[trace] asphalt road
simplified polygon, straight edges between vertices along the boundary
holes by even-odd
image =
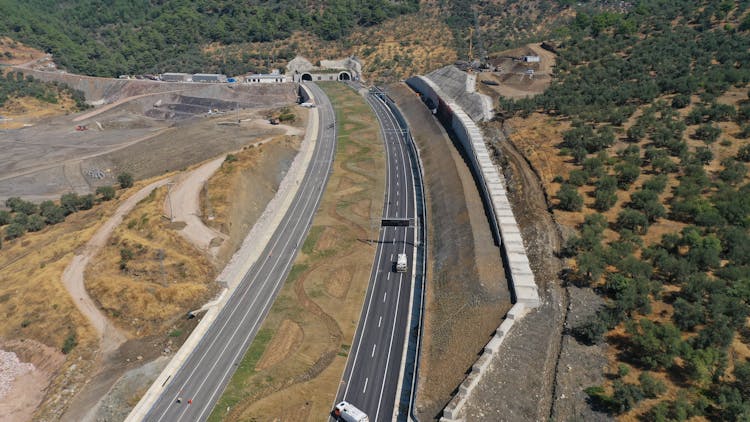
[[[356,333],[339,389],[336,402],[346,400],[368,414],[370,421],[395,421],[394,406],[397,393],[409,312],[410,294],[413,289],[412,282],[415,230],[413,220],[415,216],[415,200],[412,164],[407,148],[405,137],[387,106],[370,93],[367,98],[379,121],[385,142],[387,172],[383,218],[412,218],[411,227],[381,227],[369,285]],[[408,261],[408,271],[404,273],[395,273],[395,262],[399,253],[406,253]]]
[[[196,348],[172,378],[144,419],[149,422],[202,421],[207,419],[261,325],[290,270],[295,257],[307,234],[328,179],[334,155],[336,134],[334,111],[326,95],[315,84],[307,83],[318,105],[320,122],[318,140],[309,166],[302,183],[289,209],[260,258],[251,268]],[[182,398],[182,403],[177,403],[178,397]]]

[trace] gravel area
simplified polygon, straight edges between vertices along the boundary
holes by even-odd
[[[11,390],[15,379],[20,376],[35,369],[34,364],[21,362],[15,353],[2,350],[0,350],[0,399],[3,399]]]

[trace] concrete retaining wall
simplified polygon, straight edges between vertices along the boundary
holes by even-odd
[[[493,359],[498,352],[501,345],[507,336],[515,321],[520,320],[527,311],[528,313],[528,309],[523,303],[516,303],[507,314],[506,318],[496,330],[495,334],[485,347],[481,355],[473,365],[471,371],[460,385],[458,391],[453,398],[443,410],[443,416],[440,420],[444,422],[458,421],[463,419],[460,415],[463,407],[481,378],[483,374],[487,372]]]
[[[449,421],[458,418],[464,404],[502,344],[514,322],[522,317],[528,309],[538,307],[540,303],[537,286],[526,253],[520,231],[512,211],[505,189],[505,180],[492,161],[483,139],[481,131],[474,122],[453,99],[431,80],[425,77],[417,76],[405,81],[409,86],[422,95],[424,100],[430,99],[433,104],[438,104],[436,115],[461,144],[483,198],[494,236],[500,244],[504,262],[511,279],[513,299],[515,304],[510,310],[479,358],[474,364],[470,373],[459,387],[458,392],[444,410],[443,420]]]
[[[476,74],[472,74],[462,71],[454,66],[450,65],[433,71],[425,76],[439,86],[444,94],[453,101],[460,105],[464,112],[470,116],[473,121],[483,121],[490,120],[493,116],[493,100],[488,96],[480,93],[476,91]]]

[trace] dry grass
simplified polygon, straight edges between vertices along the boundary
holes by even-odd
[[[304,335],[300,326],[291,320],[285,319],[279,327],[276,334],[269,343],[265,351],[258,362],[255,368],[256,371],[262,371],[280,363],[286,359],[299,345],[303,339]]]
[[[91,210],[77,212],[67,217],[64,222],[35,233],[29,233],[13,241],[4,241],[0,255],[0,312],[3,322],[0,326],[0,337],[3,341],[14,340],[33,340],[60,351],[67,337],[74,337],[77,344],[65,358],[61,366],[49,370],[53,375],[44,400],[34,415],[59,415],[58,412],[87,379],[96,364],[95,353],[99,346],[98,336],[85,317],[79,312],[61,281],[63,272],[76,252],[82,248],[103,222],[109,218],[122,200],[150,182],[142,181],[129,190],[120,193],[121,198],[97,205]],[[26,356],[26,360],[34,360],[35,356]]]
[[[70,215],[65,222],[46,228],[38,233],[28,233],[14,241],[4,241],[0,258],[0,313],[4,322],[0,326],[0,339],[33,339],[54,348],[61,348],[65,339],[71,332],[75,332],[83,349],[96,346],[96,334],[83,316],[79,313],[61,281],[62,274],[77,249],[81,248],[96,230],[101,222],[114,210],[116,200],[89,210]]]
[[[540,176],[547,194],[552,197],[561,185],[551,180],[558,175],[566,180],[571,170],[578,168],[569,157],[559,155],[556,145],[562,142],[562,133],[570,127],[568,121],[560,121],[536,113],[526,118],[513,118],[507,122],[513,129],[510,139],[521,150]],[[717,124],[723,130],[719,141],[709,144],[690,138],[699,125],[688,126],[684,133],[684,140],[692,151],[699,147],[708,147],[715,157],[705,167],[708,174],[714,177],[722,170],[721,161],[736,154],[740,146],[745,145],[748,141],[735,138],[740,129],[735,122],[721,122]],[[686,385],[663,371],[650,373],[665,383],[667,390],[659,399],[643,400],[632,410],[619,416],[621,420],[630,421],[642,420],[643,414],[661,399],[674,400],[679,392],[685,390]],[[555,219],[564,226],[572,229],[582,222],[585,215],[595,212],[591,207],[594,201],[590,194],[593,188],[584,184],[578,191],[584,199],[584,209],[580,212],[567,212],[558,209],[554,211]],[[658,243],[664,234],[680,232],[688,224],[663,218],[650,225],[648,232],[642,238],[645,247]],[[602,213],[612,224],[633,193],[647,180],[654,176],[647,171],[643,171],[627,191],[617,190],[618,202],[614,207]],[[738,337],[733,342],[728,351],[729,361],[726,373],[729,378],[735,362],[750,358],[750,347]],[[670,322],[674,311],[672,305],[661,300],[660,296],[652,298],[652,313],[646,317],[654,321]],[[737,105],[746,99],[747,88],[733,88],[716,100],[720,103]],[[667,187],[660,197],[668,212],[672,189],[679,184],[678,174],[669,174]],[[611,344],[626,342],[629,336],[625,331],[623,323],[607,334]],[[622,351],[617,347],[610,347],[608,351],[609,373],[616,373]],[[625,381],[636,383],[641,370],[633,366]],[[609,242],[619,238],[619,234],[608,228],[604,233],[604,241]],[[613,156],[627,145],[620,140],[606,152]],[[680,116],[685,117],[700,99],[693,97],[691,105],[679,111]],[[637,116],[643,113],[639,109],[624,126],[623,131],[635,123]],[[679,293],[679,286],[664,286],[664,293]],[[643,152],[650,141],[644,140],[638,144]],[[682,338],[686,339],[694,334],[684,333]],[[611,384],[606,384],[606,388],[611,394]]]
[[[240,151],[231,154],[233,159],[225,161],[220,168],[209,180],[203,193],[201,203],[205,224],[227,235],[231,232],[231,225],[233,221],[234,208],[244,205],[231,200],[236,194],[242,183],[243,176],[259,166],[261,162],[276,157],[269,157],[270,150],[275,148],[266,144],[258,146],[252,145],[245,147]],[[280,135],[269,139],[267,143],[281,143],[294,149],[299,147],[300,138],[293,136]],[[273,184],[271,180],[257,181],[269,185]]]
[[[25,44],[13,40],[4,36],[0,38],[0,64],[7,65],[17,65],[21,64],[44,57],[44,52],[25,45]],[[6,53],[10,53],[11,57],[6,56]]]
[[[273,198],[281,180],[281,174],[286,172],[299,149],[302,139],[297,135],[279,135],[260,140],[262,145],[250,145],[231,154],[233,158],[224,162],[219,170],[210,177],[201,193],[201,214],[205,224],[229,236],[222,244],[217,257],[217,267],[222,266],[240,246],[247,233],[261,215],[269,201]],[[306,126],[307,112],[297,109],[292,111],[297,114],[293,126],[301,128]],[[276,115],[277,111],[270,111],[269,115]]]
[[[56,104],[45,102],[32,97],[12,98],[7,101],[0,109],[0,116],[2,116],[7,120],[0,120],[0,129],[16,129],[24,127],[26,125],[31,125],[44,119],[67,114],[75,110],[75,102],[67,95],[62,95]]]
[[[193,309],[208,300],[215,290],[213,266],[204,255],[185,240],[171,227],[168,220],[162,217],[163,205],[166,195],[166,186],[155,190],[130,213],[112,235],[107,245],[87,268],[85,277],[87,290],[109,317],[136,338],[163,332],[178,317],[188,310]],[[123,254],[130,254],[132,258],[123,260]]]
[[[401,16],[370,28],[360,28],[343,40],[337,41],[325,41],[312,34],[304,32],[293,33],[290,38],[282,43],[272,42],[238,44],[227,46],[212,44],[203,48],[205,52],[216,57],[233,56],[239,59],[250,57],[249,61],[257,66],[264,67],[269,56],[277,57],[285,52],[289,46],[294,46],[294,52],[305,57],[314,64],[319,60],[341,58],[355,55],[363,63],[364,79],[377,81],[393,80],[427,72],[454,62],[457,58],[453,43],[453,34],[440,17],[423,12]],[[287,60],[278,60],[270,66],[282,68],[287,64]]]
[[[362,240],[368,236],[370,216],[380,215],[383,195],[384,159],[375,118],[361,97],[344,85],[332,84],[323,86],[337,109],[337,121],[341,123],[334,170],[308,236],[289,276],[261,329],[209,420],[241,421],[252,420],[322,420],[330,410],[346,361],[366,290],[374,249]],[[287,328],[293,323],[301,330],[302,338],[297,344]],[[283,358],[268,366],[266,355],[283,354]]]
[[[375,80],[393,80],[427,72],[454,62],[458,59],[453,43],[453,37],[450,30],[440,17],[418,13],[403,16],[384,22],[382,25],[353,34],[351,38],[353,53],[362,60],[366,76]]]

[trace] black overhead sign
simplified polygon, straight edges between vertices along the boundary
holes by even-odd
[[[382,219],[381,225],[384,226],[396,226],[407,227],[411,225],[411,220],[407,218],[392,218],[390,219]]]

